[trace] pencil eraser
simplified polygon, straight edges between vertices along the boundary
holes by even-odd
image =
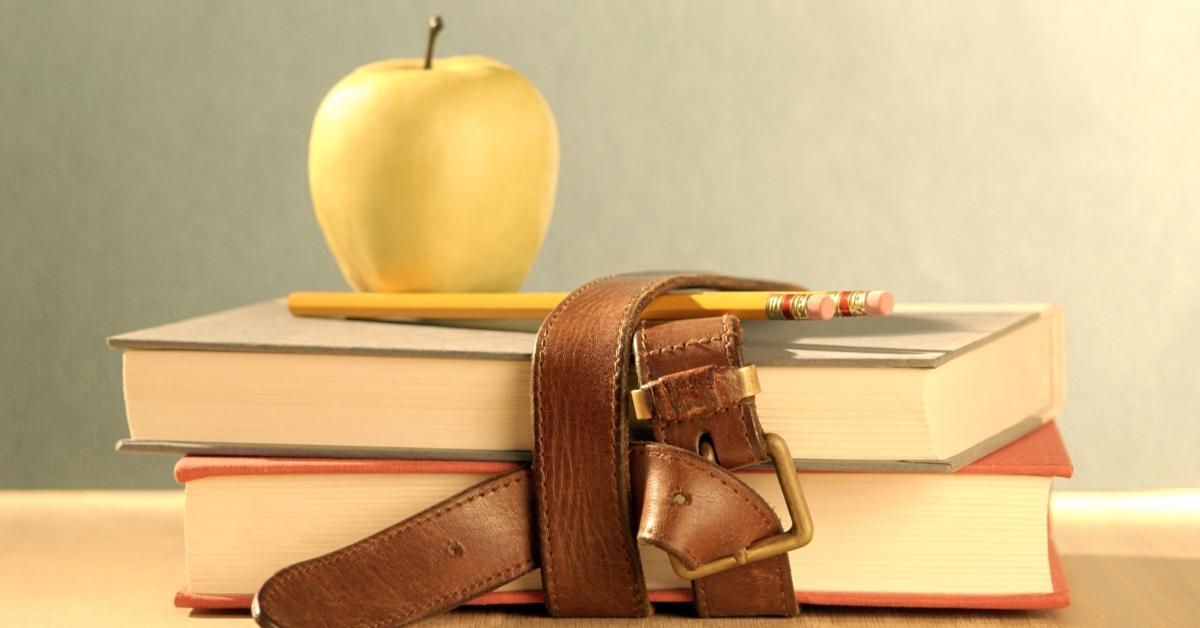
[[[814,320],[830,320],[834,316],[836,307],[833,299],[826,295],[823,295],[819,298],[811,298],[807,299],[805,307],[806,313],[808,318]]]
[[[870,291],[866,297],[866,308],[868,313],[872,315],[889,315],[893,312],[894,306],[894,300],[889,291]]]

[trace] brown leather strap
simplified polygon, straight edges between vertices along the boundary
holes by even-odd
[[[323,556],[289,566],[268,579],[256,596],[251,610],[260,625],[287,628],[305,626],[399,626],[445,611],[538,567],[538,536],[532,523],[536,516],[530,469],[522,469],[493,478],[408,519],[356,543]],[[631,450],[632,483],[639,498],[641,525],[637,536],[690,564],[703,562],[729,554],[780,525],[772,510],[756,493],[729,472],[677,447],[655,443],[636,443]],[[794,608],[794,594],[790,588],[772,591],[759,614],[780,614],[776,609],[790,603]],[[709,604],[728,604],[727,599],[710,599]],[[757,583],[744,583],[754,591]]]
[[[351,545],[319,557],[292,565],[271,576],[255,596],[251,611],[260,625],[285,628],[312,626],[397,626],[444,611],[536,568],[533,495],[529,470],[523,469],[495,477],[406,520]]]
[[[780,288],[779,284],[708,275],[623,275],[594,281],[576,290],[560,303],[541,326],[533,359],[534,478],[537,501],[543,587],[549,612],[557,616],[643,616],[650,613],[631,521],[628,458],[629,431],[627,417],[629,347],[641,313],[654,298],[672,289],[699,288],[750,290]]]
[[[662,399],[686,410],[676,415],[678,425],[655,425],[658,437],[686,448],[662,444],[637,444],[630,451],[625,413],[630,340],[640,311],[658,294],[676,288],[779,289],[793,286],[706,276],[642,277],[600,279],[572,294],[543,325],[534,359],[535,467],[492,479],[397,525],[333,553],[285,568],[266,582],[255,599],[254,614],[262,625],[399,625],[445,610],[542,565],[544,583],[553,569],[557,584],[546,586],[548,607],[556,614],[628,615],[648,612],[631,521],[639,521],[636,539],[665,549],[689,567],[741,550],[749,543],[779,530],[779,521],[761,498],[726,470],[695,455],[697,438],[707,433],[722,465],[732,467],[761,460],[765,456],[752,401],[729,404],[729,391],[703,391],[701,381],[720,388],[722,378],[687,372],[694,368],[724,368],[741,363],[737,320],[720,320],[722,340],[710,343],[687,343],[693,331],[714,337],[711,327],[647,327],[642,340],[649,352],[682,344],[685,350],[659,351],[644,360],[657,377],[671,376],[675,386]],[[789,615],[796,611],[785,557],[767,560],[703,579],[695,588],[700,615]],[[710,344],[708,351],[692,351],[691,344]],[[554,567],[546,567],[554,543]]]
[[[638,480],[634,493],[635,503],[641,506],[637,540],[667,551],[690,568],[720,557],[733,555],[757,540],[780,532],[782,528],[777,516],[756,493],[727,471],[681,449],[657,443],[648,444],[632,449],[631,471]],[[787,555],[766,559],[693,581],[694,602],[700,617],[745,616],[792,616],[797,610]]]
[[[753,398],[744,399],[728,390],[728,377],[715,378],[707,374],[715,371],[728,372],[743,365],[741,326],[736,316],[727,316],[644,324],[639,327],[637,338],[636,368],[642,386],[677,401],[656,403],[654,416],[649,420],[656,440],[699,453],[698,445],[702,436],[711,442],[719,465],[731,469],[764,462],[768,458]],[[692,400],[692,405],[684,412],[678,411],[679,400]],[[705,385],[712,386],[716,390],[704,390]]]
[[[698,453],[702,437],[710,443],[717,463],[730,470],[766,461],[768,457],[753,398],[743,398],[733,372],[743,365],[741,325],[735,316],[728,316],[643,324],[638,329],[635,355],[638,377],[643,389],[652,392],[655,415],[649,420],[657,441]],[[696,610],[701,617],[733,616],[794,615],[797,611],[788,556],[783,554],[692,582]],[[729,555],[747,546],[750,542],[782,531],[777,518],[764,516],[753,525],[730,529],[728,536],[720,537],[725,546],[715,556]],[[662,547],[658,540],[646,535],[646,530],[661,530],[665,524],[679,525],[669,516],[665,522],[646,523],[644,511],[639,541]],[[678,555],[686,548],[694,550],[705,538],[696,534],[676,534],[686,545],[669,551]],[[648,479],[647,491],[664,486],[659,478]],[[689,569],[697,566],[684,558]],[[634,504],[645,503],[635,495]]]

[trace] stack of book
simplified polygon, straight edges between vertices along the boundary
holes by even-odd
[[[182,453],[174,475],[186,488],[185,543],[187,581],[175,602],[186,607],[245,607],[265,578],[286,565],[334,550],[408,517],[488,477],[527,463],[531,448],[529,364],[534,332],[409,323],[292,317],[281,299],[114,337],[109,344],[124,351],[124,391],[131,437],[118,443],[120,451]],[[763,391],[756,399],[763,428],[789,442],[816,531],[811,545],[790,554],[798,601],[819,604],[994,608],[1052,608],[1069,603],[1049,531],[1048,501],[1053,477],[1070,476],[1071,464],[1053,420],[1062,406],[1064,385],[1061,315],[1053,305],[908,305],[888,317],[803,322],[745,322],[746,362],[757,364]],[[654,601],[684,601],[691,593],[658,549],[642,548],[647,583]],[[522,603],[542,600],[537,571],[479,598],[474,603]],[[749,469],[740,475],[770,501],[788,525],[771,472]]]

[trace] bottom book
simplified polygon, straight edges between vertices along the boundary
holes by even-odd
[[[1058,608],[1069,604],[1069,595],[1049,533],[1049,494],[1054,476],[1069,477],[1073,469],[1055,424],[1050,423],[1010,445],[954,473],[798,472],[814,521],[815,537],[808,546],[790,554],[797,600],[803,604],[1010,609]],[[517,464],[500,462],[186,457],[176,465],[175,478],[186,485],[185,544],[188,585],[176,595],[176,606],[202,608],[248,607],[252,595],[267,577],[286,565],[337,549],[408,517],[491,476],[514,469]],[[654,548],[642,547],[644,570],[651,601],[682,602],[691,599],[690,586],[673,574],[665,554]],[[470,602],[476,604],[541,603],[540,574],[535,571]],[[773,474],[751,470],[738,475],[762,494],[789,525]]]

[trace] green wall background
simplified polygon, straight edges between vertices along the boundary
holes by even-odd
[[[905,300],[1055,300],[1067,309],[1070,401],[1061,422],[1078,468],[1070,488],[1200,486],[1200,386],[1198,239],[1200,232],[1200,4],[1189,2],[771,2],[231,2],[0,2],[0,487],[169,487],[171,459],[114,455],[111,444],[125,433],[117,353],[104,348],[105,336],[304,289],[340,289],[343,285],[312,216],[306,185],[305,154],[310,119],[325,90],[356,65],[385,57],[420,55],[426,15],[441,12],[448,24],[439,44],[440,54],[484,53],[506,61],[538,84],[557,115],[563,149],[557,213],[527,288],[564,290],[598,274],[637,269],[702,267],[838,286],[886,286]]]

